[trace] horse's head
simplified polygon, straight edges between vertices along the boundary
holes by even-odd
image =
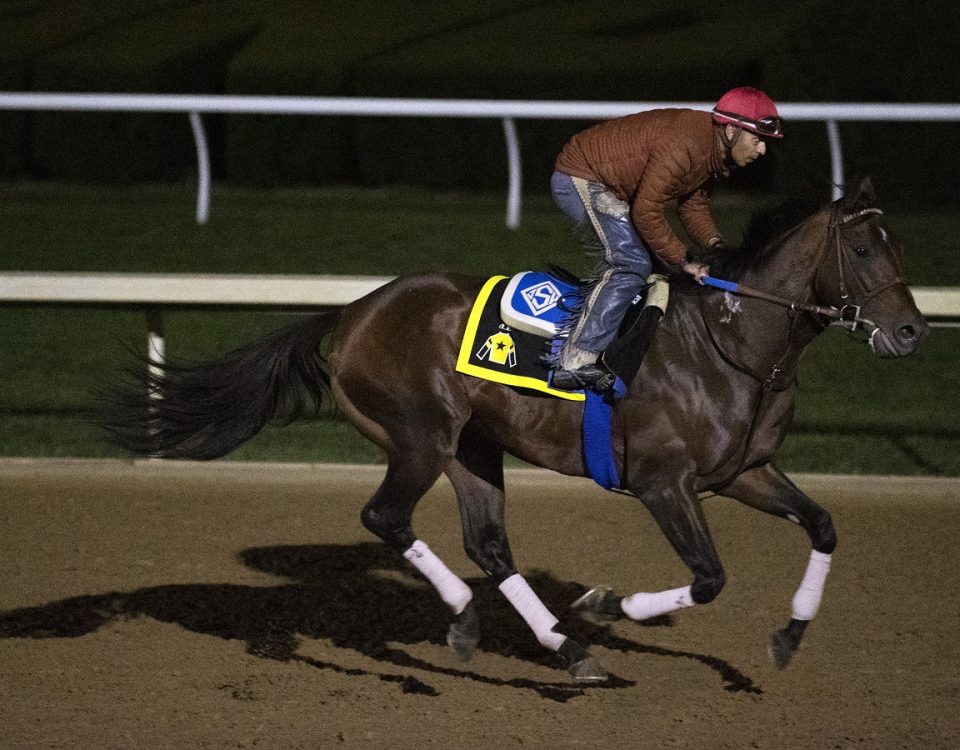
[[[829,207],[830,219],[826,246],[814,284],[814,292],[819,302],[842,309],[841,320],[850,332],[867,334],[872,350],[881,357],[901,357],[913,353],[922,337],[928,332],[928,326],[915,303],[903,277],[901,248],[888,226],[881,210],[875,204],[875,195],[870,179],[866,178]]]

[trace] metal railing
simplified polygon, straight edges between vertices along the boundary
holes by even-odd
[[[712,102],[611,102],[263,96],[0,92],[0,109],[34,111],[175,112],[187,113],[195,142],[198,168],[196,222],[207,223],[210,210],[211,166],[202,114],[245,114],[486,118],[502,120],[507,152],[508,182],[506,225],[514,229],[520,222],[522,174],[521,151],[516,125],[516,119],[604,120],[654,108],[681,107],[710,111]],[[157,310],[170,307],[243,306],[270,309],[310,308],[344,304],[389,280],[384,277],[302,277],[169,274],[72,274],[0,273],[0,304],[78,304],[148,308],[152,351],[162,344],[162,319]],[[960,122],[960,104],[783,103],[777,107],[787,121],[823,121],[826,125],[833,181],[838,192],[845,181],[838,122],[849,121]],[[922,313],[936,320],[960,318],[960,287],[926,287],[913,290]]]
[[[176,112],[188,114],[197,152],[198,178],[196,221],[202,225],[209,219],[211,177],[210,156],[201,114],[313,115],[469,118],[501,119],[506,143],[508,168],[507,227],[516,228],[520,223],[522,174],[521,150],[516,127],[516,119],[602,120],[660,107],[681,107],[710,111],[713,102],[612,102],[521,100],[419,99],[386,98],[142,94],[0,92],[0,109],[38,111]],[[810,103],[789,103],[778,104],[779,113],[789,122],[816,121],[825,122],[831,162],[831,177],[837,199],[845,179],[838,123],[845,121],[960,122],[960,104]]]

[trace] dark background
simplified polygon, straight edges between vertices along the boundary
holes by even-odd
[[[573,0],[397,0],[389,5],[369,0],[345,4],[296,0],[131,0],[125,3],[22,0],[0,2],[0,90],[531,99],[614,101],[714,101],[726,88],[747,84],[763,87],[777,102],[952,102],[960,89],[960,68],[955,61],[960,15],[954,4],[927,2],[798,0],[610,4]],[[238,185],[409,184],[441,189],[502,189],[507,167],[500,122],[480,120],[236,115],[206,117],[216,177]],[[196,158],[187,118],[181,115],[0,111],[0,178],[50,178],[103,183],[184,180],[194,175]],[[840,123],[847,176],[870,174],[887,199],[947,203],[955,194],[960,124]],[[758,167],[735,176],[733,188],[827,197],[831,178],[823,123],[787,123],[787,136]],[[554,157],[567,138],[589,122],[520,120],[525,191],[545,192]]]

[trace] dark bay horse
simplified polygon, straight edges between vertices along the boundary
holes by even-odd
[[[580,402],[525,395],[500,384],[457,373],[455,365],[466,320],[484,279],[446,274],[402,277],[338,311],[315,315],[212,362],[170,366],[159,377],[144,369],[135,383],[114,390],[104,424],[118,442],[134,452],[168,458],[209,459],[224,455],[258,432],[268,421],[294,418],[310,394],[316,402],[331,394],[350,422],[387,453],[385,480],[362,511],[362,524],[417,567],[453,612],[447,641],[459,658],[470,658],[480,636],[471,590],[415,534],[410,521],[416,504],[442,473],[448,477],[458,498],[466,554],[493,580],[546,648],[558,653],[576,681],[600,682],[607,674],[581,644],[557,631],[558,621],[516,570],[505,530],[503,453],[570,476],[586,476]],[[700,505],[702,493],[721,494],[802,526],[812,546],[808,568],[794,598],[790,623],[773,636],[771,651],[778,666],[785,666],[818,608],[836,539],[830,514],[800,491],[772,462],[793,416],[794,378],[802,351],[834,317],[872,333],[870,343],[877,355],[897,357],[912,353],[928,329],[902,277],[900,251],[866,180],[754,254],[733,260],[719,270],[744,286],[774,292],[789,305],[725,293],[682,280],[674,285],[669,306],[626,396],[614,406],[613,443],[622,489],[640,499],[693,575],[691,584],[666,591],[619,596],[608,590],[591,589],[574,605],[598,615],[644,619],[713,600],[724,586],[724,571]]]

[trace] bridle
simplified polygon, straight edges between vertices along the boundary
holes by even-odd
[[[839,293],[841,304],[840,308],[828,308],[823,314],[835,319],[851,334],[855,334],[861,329],[872,337],[878,329],[876,324],[860,315],[861,309],[872,300],[893,286],[906,283],[902,277],[897,276],[887,283],[873,290],[858,304],[849,303],[849,291],[846,283],[844,265],[844,256],[841,238],[841,227],[865,215],[883,215],[883,210],[873,207],[865,208],[850,214],[837,216],[839,209],[834,206],[829,227],[834,236],[837,256]]]
[[[899,276],[869,293],[858,305],[850,302],[850,294],[846,279],[841,228],[864,216],[884,214],[881,209],[873,207],[866,208],[845,215],[841,211],[838,203],[831,208],[827,239],[823,244],[815,265],[819,270],[825,266],[823,255],[835,247],[837,256],[839,307],[814,304],[784,297],[748,287],[735,282],[705,276],[701,278],[705,285],[724,290],[739,295],[769,302],[787,308],[791,313],[790,333],[799,319],[796,313],[800,312],[837,322],[852,336],[860,336],[874,348],[874,336],[881,330],[874,322],[861,316],[862,307],[891,287],[906,282]],[[788,374],[791,351],[790,344],[765,378],[744,363],[731,358],[714,337],[708,324],[707,329],[719,352],[730,364],[760,381],[766,390],[774,388],[776,383]]]
[[[841,236],[841,228],[853,221],[867,215],[883,215],[882,209],[874,207],[865,208],[849,214],[841,214],[838,206],[834,206],[828,228],[834,239],[832,244],[829,239],[824,246],[825,253],[832,245],[836,248],[840,307],[826,306],[802,302],[762,291],[736,283],[713,278],[708,276],[703,278],[704,284],[740,295],[763,300],[788,308],[792,312],[803,312],[837,321],[851,334],[861,331],[871,336],[879,329],[872,321],[861,316],[861,309],[876,297],[891,287],[906,282],[902,277],[897,276],[886,284],[872,291],[857,305],[848,301],[850,297],[845,275],[843,246]]]

